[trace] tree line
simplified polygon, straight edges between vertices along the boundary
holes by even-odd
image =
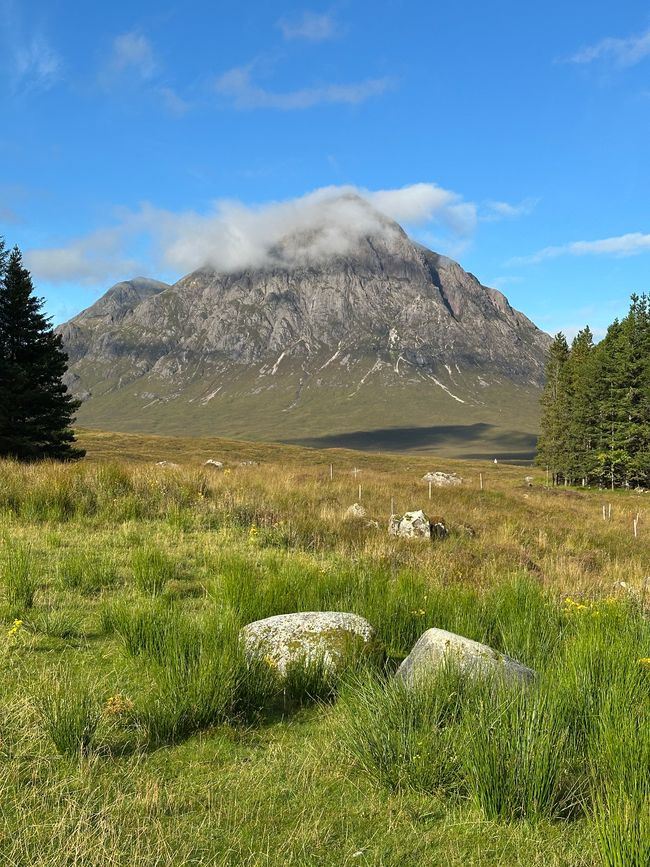
[[[538,444],[537,463],[546,468],[554,484],[578,484],[614,487],[650,487],[650,298],[644,294],[632,296],[628,315],[610,325],[603,340],[595,345],[589,327],[577,333],[570,346],[562,332],[556,335],[548,351],[546,370],[546,382],[541,399],[541,434]]]
[[[74,446],[74,433],[71,426],[80,403],[70,395],[62,379],[67,369],[67,358],[60,335],[55,334],[49,320],[42,312],[44,301],[36,296],[30,273],[24,266],[20,250],[16,247],[9,251],[0,237],[0,457],[9,457],[24,461],[50,459],[70,461],[82,458],[86,452]]]

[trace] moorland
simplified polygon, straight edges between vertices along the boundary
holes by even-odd
[[[3,821],[0,856],[6,865],[421,865],[646,865],[650,846],[650,627],[646,615],[645,580],[650,549],[650,522],[645,491],[549,488],[544,473],[522,466],[240,442],[78,432],[88,457],[78,464],[0,462],[0,559],[3,672],[0,707],[0,784]],[[382,657],[356,661],[336,675],[305,666],[283,681],[271,667],[245,658],[237,636],[242,625],[274,614],[316,610],[352,611],[371,621],[382,648]],[[463,677],[451,666],[416,690],[397,682],[392,674],[420,635],[433,625],[483,642],[536,669],[534,685],[515,689],[494,681]],[[389,514],[417,508],[445,517],[450,537],[436,542],[390,538],[386,530]],[[462,486],[429,490],[421,476],[430,469],[459,473]],[[345,519],[346,508],[361,502],[369,519]],[[223,469],[204,466],[206,459],[223,461]]]

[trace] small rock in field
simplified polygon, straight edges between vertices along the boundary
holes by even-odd
[[[427,472],[421,479],[426,482],[431,482],[434,487],[449,487],[462,485],[463,479],[454,473],[446,473],[438,471],[436,472]]]
[[[429,519],[422,510],[417,510],[398,515],[392,515],[389,521],[388,529],[389,535],[405,538],[444,538],[449,534],[444,519],[437,517]]]
[[[440,629],[432,628],[423,633],[397,671],[396,676],[411,684],[418,679],[434,673],[450,662],[454,664],[464,673],[471,675],[499,675],[508,683],[532,681],[536,675],[534,671],[515,660],[494,650],[488,646],[459,635]]]
[[[204,466],[208,466],[217,469],[223,469],[224,464],[220,461],[213,459],[209,459],[205,461]]]
[[[178,468],[179,464],[176,463],[171,461],[165,460],[163,460],[156,463],[156,466],[170,468]]]
[[[285,674],[288,665],[293,662],[322,662],[326,668],[335,670],[343,666],[347,660],[362,651],[370,651],[374,644],[374,629],[366,619],[352,613],[326,612],[300,612],[273,616],[249,624],[242,629],[240,635],[249,656],[267,660],[280,674]]]
[[[368,521],[367,521],[365,526],[368,528],[374,529],[378,529],[379,527],[379,523],[375,520],[370,520]]]
[[[367,514],[366,510],[360,503],[355,503],[346,509],[345,515],[345,519],[358,519],[365,518]]]

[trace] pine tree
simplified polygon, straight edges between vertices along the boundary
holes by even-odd
[[[560,332],[556,335],[547,353],[546,376],[546,383],[541,399],[541,435],[538,443],[537,462],[550,470],[554,485],[567,478],[569,460],[567,418],[568,408],[564,369],[569,356],[568,344],[564,335]]]
[[[15,247],[8,256],[2,241],[0,247],[0,456],[8,456],[27,461],[49,458],[60,460],[75,460],[84,456],[84,451],[73,447],[74,435],[70,427],[80,402],[70,396],[62,379],[67,367],[67,356],[63,350],[60,336],[54,334],[49,321],[41,311],[44,301],[36,296],[29,272],[23,265],[20,251]]]
[[[598,415],[595,389],[593,336],[588,326],[576,335],[572,342],[571,348],[562,372],[564,389],[566,396],[566,432],[568,456],[567,467],[568,478],[571,483],[582,481],[587,484],[597,471],[596,448],[598,433]]]

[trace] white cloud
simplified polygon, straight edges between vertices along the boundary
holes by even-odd
[[[628,257],[650,251],[650,235],[637,232],[593,241],[576,241],[561,245],[547,247],[529,256],[517,257],[511,260],[509,264],[535,264],[547,260],[563,256],[610,255],[621,257]]]
[[[14,46],[13,76],[15,89],[24,88],[28,90],[48,90],[56,84],[62,76],[63,64],[61,58],[42,35],[36,35],[27,42],[20,45]]]
[[[517,204],[513,204],[502,201],[489,201],[485,202],[484,207],[480,216],[480,220],[484,222],[493,222],[505,219],[511,219],[529,215],[539,203],[539,198],[527,198]]]
[[[570,63],[587,64],[600,59],[609,59],[620,66],[631,66],[637,64],[650,54],[650,29],[641,33],[625,38],[607,37],[592,45],[583,48],[567,59]]]
[[[24,16],[12,0],[0,0],[0,68],[4,67],[14,93],[49,90],[61,80],[64,66],[62,59],[43,32],[25,27]]]
[[[266,108],[285,110],[296,110],[309,108],[321,104],[359,104],[374,96],[381,95],[393,85],[390,78],[368,79],[358,83],[338,85],[330,84],[284,92],[277,92],[263,88],[253,82],[250,65],[231,69],[215,80],[214,85],[216,92],[230,101],[235,108],[246,109]]]
[[[271,265],[289,267],[303,266],[352,251],[360,238],[370,234],[390,237],[399,232],[392,221],[402,221],[413,227],[430,227],[447,254],[467,244],[476,225],[476,206],[455,193],[431,184],[420,183],[398,189],[370,191],[351,186],[326,187],[295,199],[250,206],[237,201],[217,200],[205,214],[193,212],[177,213],[143,204],[137,212],[123,211],[115,227],[93,233],[66,246],[31,251],[25,258],[36,277],[51,282],[72,281],[97,284],[112,278],[123,279],[137,271],[186,273],[206,265],[225,272]],[[127,251],[148,245],[152,248],[152,259],[145,269]]]
[[[111,53],[102,76],[105,81],[121,77],[126,74],[138,76],[143,81],[149,80],[157,73],[158,66],[153,47],[149,39],[142,34],[133,31],[119,35],[114,38],[111,48]]]
[[[127,225],[113,228],[100,230],[83,238],[77,239],[65,246],[31,250],[25,254],[25,263],[36,279],[56,284],[70,282],[85,285],[96,285],[110,279],[123,279],[124,275],[133,273],[141,270],[136,261],[122,256],[122,250],[128,238],[129,233]]]
[[[332,16],[327,14],[319,14],[307,11],[298,17],[293,19],[282,18],[277,23],[282,32],[285,39],[302,39],[315,42],[327,40],[335,37],[338,33],[338,25]]]
[[[178,117],[185,115],[192,107],[190,103],[179,95],[173,88],[167,87],[160,87],[158,91],[164,106],[169,113]]]

